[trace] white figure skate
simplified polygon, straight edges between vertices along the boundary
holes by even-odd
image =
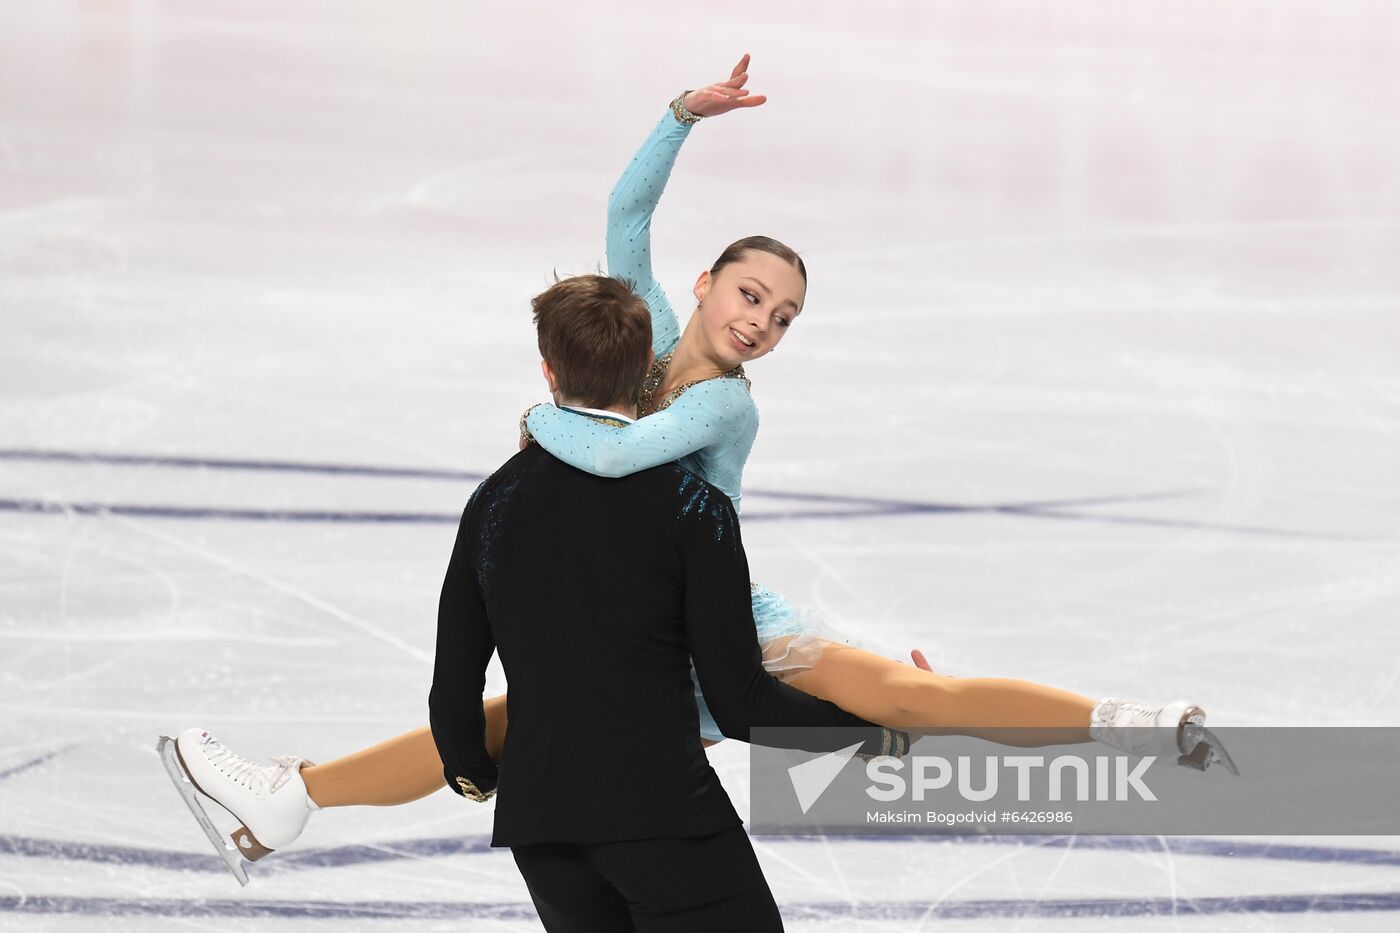
[[[1204,726],[1205,713],[1200,707],[1184,702],[1156,707],[1110,698],[1097,703],[1091,714],[1090,736],[1095,740],[1138,756],[1156,755],[1169,761],[1174,756],[1178,764],[1203,771],[1216,762],[1234,775],[1239,776],[1238,768],[1218,738]]]
[[[249,880],[237,847],[229,838],[225,838],[215,826],[201,801],[198,793],[188,774],[179,762],[176,741],[173,737],[162,735],[158,737],[157,748],[164,767],[194,818],[229,870],[243,886],[248,885]]]
[[[277,849],[292,843],[301,833],[313,808],[299,773],[304,760],[293,757],[275,758],[275,764],[264,766],[240,757],[199,728],[190,728],[181,733],[178,739],[162,736],[157,744],[167,771],[193,815],[229,869],[245,885],[249,882],[241,860],[255,861]],[[216,829],[203,800],[210,799],[242,823],[226,838]]]

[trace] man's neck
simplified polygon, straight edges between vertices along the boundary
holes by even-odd
[[[606,406],[598,407],[581,403],[560,397],[556,395],[555,402],[558,407],[613,414],[631,420],[637,420],[637,409],[635,405],[629,406],[623,403],[618,403]]]

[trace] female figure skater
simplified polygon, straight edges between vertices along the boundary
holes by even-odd
[[[548,405],[534,406],[522,420],[522,444],[529,437],[578,469],[617,477],[678,459],[740,504],[742,470],[756,435],[758,419],[743,366],[773,351],[802,312],[807,287],[805,263],[790,248],[768,237],[749,237],[732,243],[693,286],[697,307],[683,333],[665,293],[651,274],[649,223],[682,144],[698,120],[766,102],[745,89],[749,56],[743,56],[728,80],[677,97],[625,171],[609,198],[607,253],[610,274],[630,281],[652,309],[654,364],[644,385],[639,421],[623,428],[605,426]],[[1130,753],[1167,755],[1202,769],[1214,761],[1235,770],[1223,748],[1203,726],[1204,711],[1188,703],[1152,706],[1112,699],[1095,700],[1066,691],[1020,680],[952,677],[934,673],[916,650],[913,667],[811,632],[781,596],[754,584],[753,611],[767,671],[796,688],[826,699],[871,722],[915,732],[979,736],[1006,744],[1042,745],[1097,740]],[[287,757],[268,767],[244,759],[196,727],[178,738],[179,756],[201,789],[244,822],[232,837],[250,860],[294,842],[314,809],[353,805],[399,805],[427,795],[446,783],[430,730],[423,727],[322,766]],[[507,726],[506,696],[485,699],[488,750],[498,758]],[[702,735],[709,745],[724,739],[697,689]]]

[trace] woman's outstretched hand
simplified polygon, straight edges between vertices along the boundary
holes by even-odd
[[[756,107],[766,102],[766,95],[752,95],[744,86],[748,79],[747,69],[751,57],[746,53],[734,68],[728,80],[691,91],[686,96],[683,102],[686,109],[699,116],[708,117],[720,115],[739,108]]]

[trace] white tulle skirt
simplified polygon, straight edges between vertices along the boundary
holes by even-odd
[[[759,642],[763,655],[763,667],[775,678],[785,681],[797,674],[813,667],[824,650],[832,645],[847,645],[849,640],[821,622],[809,608],[796,610],[780,595],[757,583],[751,585],[753,615]],[[695,689],[702,738],[719,742],[724,739],[704,700],[692,667],[691,674]]]

